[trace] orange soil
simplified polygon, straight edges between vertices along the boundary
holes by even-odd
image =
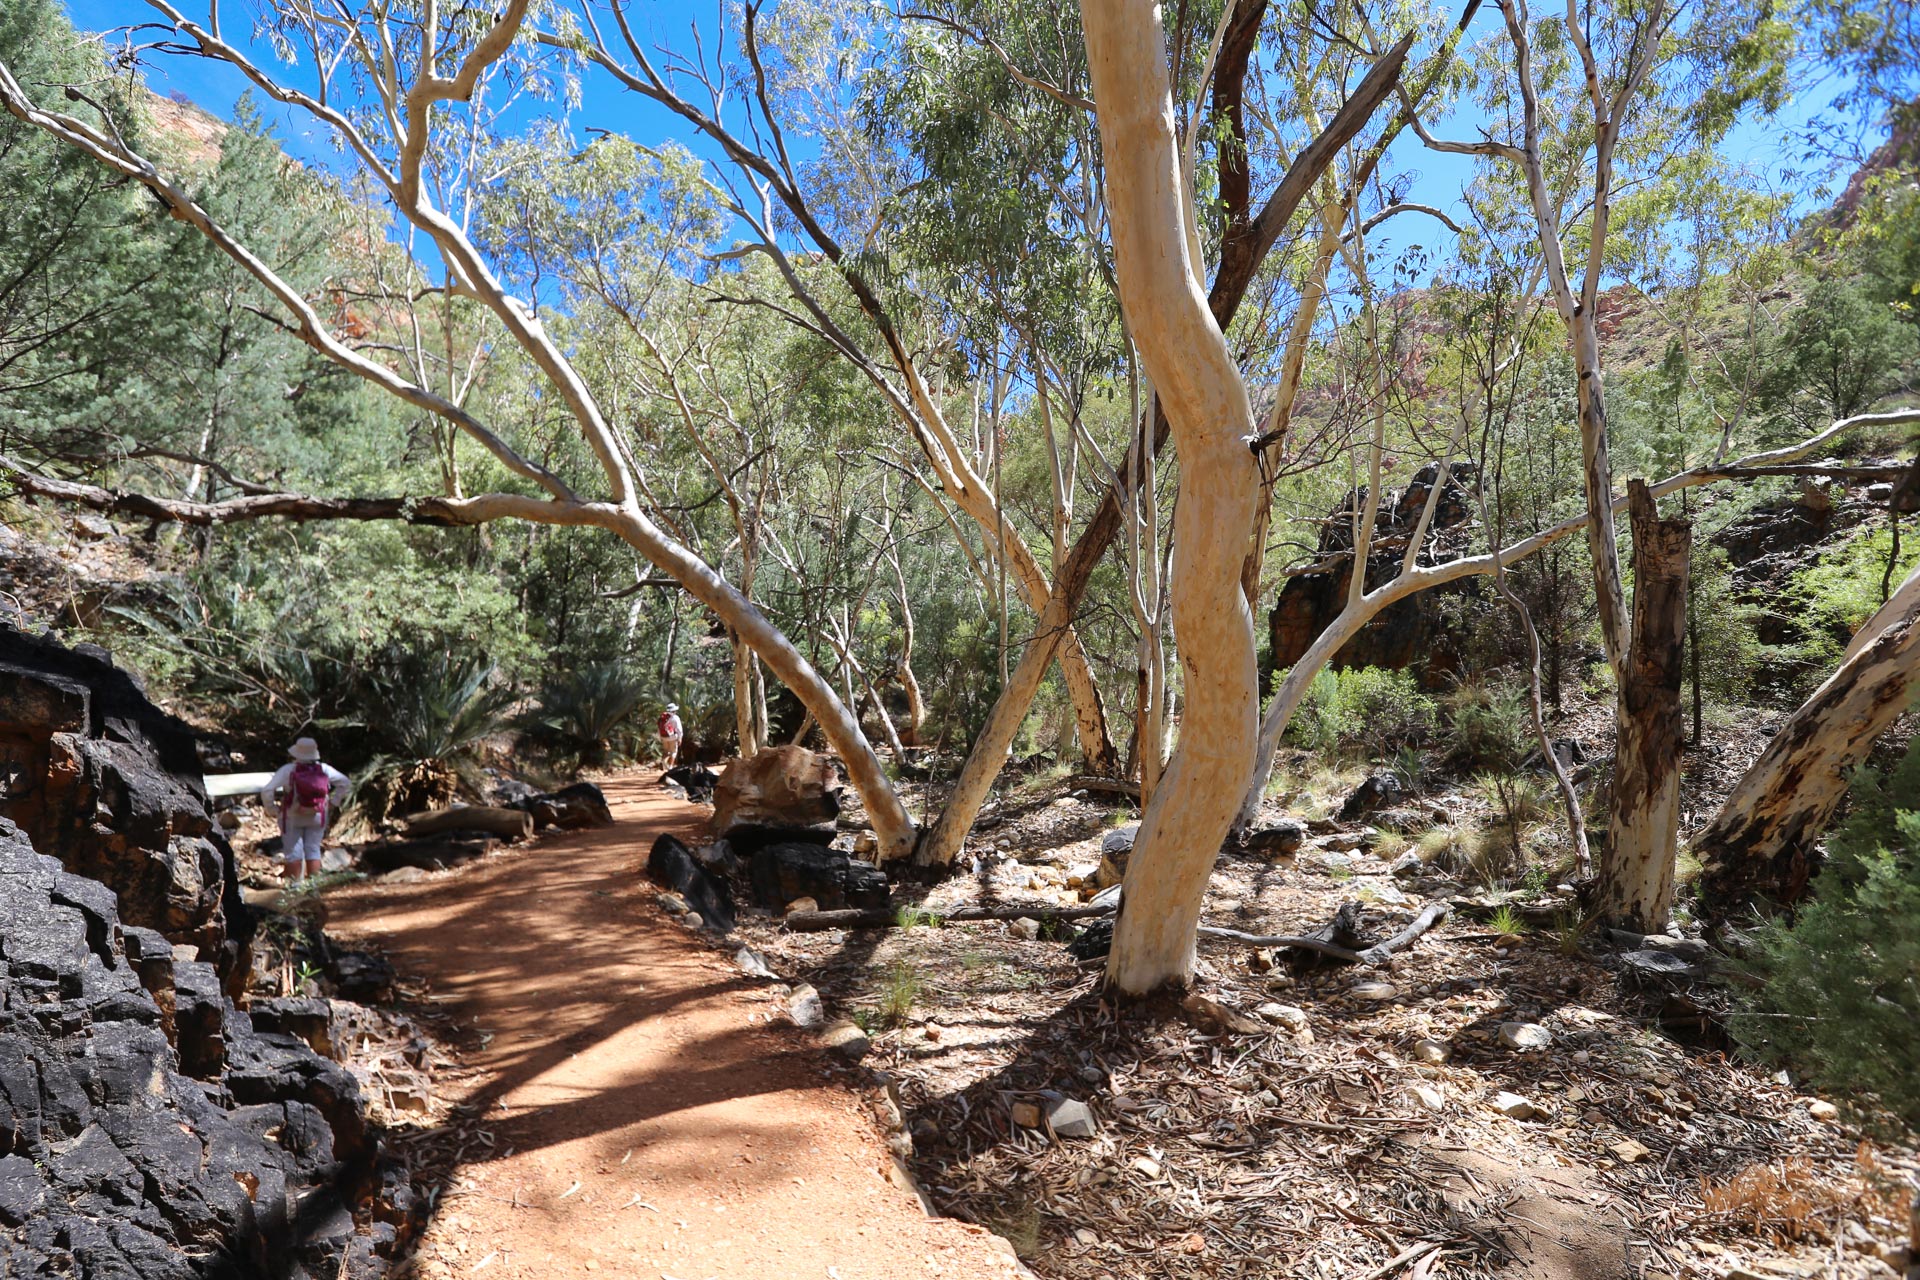
[[[604,784],[617,821],[611,828],[567,834],[429,881],[363,886],[329,897],[329,929],[383,948],[404,975],[424,981],[485,1042],[462,1059],[485,1074],[466,1102],[483,1108],[496,1142],[489,1152],[468,1154],[424,1239],[415,1274],[424,1277],[540,1278],[607,1275],[672,1280],[901,1280],[910,1276],[1002,1277],[1020,1274],[1002,1244],[975,1226],[925,1216],[914,1197],[886,1180],[891,1157],[865,1108],[797,1030],[768,1018],[772,1008],[721,954],[698,942],[658,910],[642,870],[656,834],[700,835],[704,813],[633,777]]]

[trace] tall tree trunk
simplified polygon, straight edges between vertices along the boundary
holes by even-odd
[[[1697,884],[1702,905],[1710,916],[1724,919],[1756,896],[1790,902],[1802,895],[1813,869],[1812,849],[1846,795],[1849,772],[1865,759],[1875,740],[1912,705],[1915,680],[1920,676],[1920,570],[1916,571],[1856,636],[1843,662],[1777,732],[1691,847],[1704,866]]]
[[[1180,497],[1175,518],[1171,601],[1185,679],[1188,724],[1153,800],[1146,808],[1129,868],[1106,976],[1112,990],[1134,996],[1185,985],[1191,974],[1199,913],[1208,878],[1251,772],[1258,708],[1254,629],[1239,579],[1258,494],[1258,474],[1246,443],[1253,415],[1243,381],[1210,311],[1188,250],[1186,200],[1159,11],[1154,0],[1082,0],[1082,20],[1097,111],[1121,303],[1152,383],[1166,407],[1180,464]]]
[[[912,666],[916,635],[912,604],[898,553],[890,553],[902,618],[901,646],[895,665],[895,673],[902,687],[907,702],[907,717],[899,735],[905,745],[918,745],[926,717],[926,709],[922,692]]]
[[[732,652],[732,675],[739,757],[748,758],[758,753],[763,745],[757,731],[750,665],[752,658],[751,651],[737,633],[729,628],[728,635]]]
[[[1681,699],[1691,524],[1686,518],[1663,519],[1644,481],[1629,481],[1629,511],[1635,558],[1631,632],[1617,704],[1617,737],[1611,788],[1612,809],[1608,842],[1599,872],[1595,901],[1602,918],[1646,934],[1663,931],[1673,902],[1683,734]]]

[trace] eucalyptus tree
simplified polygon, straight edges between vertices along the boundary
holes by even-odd
[[[1664,600],[1684,603],[1688,522],[1661,518],[1650,500],[1634,504],[1635,568],[1645,579],[1629,614],[1614,517],[1615,499],[1600,320],[1601,296],[1614,251],[1609,240],[1615,204],[1660,181],[1663,165],[1713,147],[1750,101],[1777,102],[1780,91],[1780,31],[1771,24],[1743,31],[1734,13],[1716,3],[1625,5],[1570,0],[1563,11],[1536,18],[1523,0],[1502,4],[1505,40],[1483,49],[1478,70],[1487,125],[1475,141],[1439,140],[1415,120],[1422,141],[1435,150],[1482,157],[1520,185],[1534,218],[1547,289],[1573,349],[1588,517],[1587,532],[1602,645],[1618,691],[1609,838],[1599,867],[1598,906],[1607,917],[1648,931],[1664,927],[1671,903],[1679,813],[1680,639],[1671,619],[1654,607]]]
[[[597,394],[532,304],[514,296],[458,211],[435,191],[445,175],[475,176],[448,141],[471,138],[474,131],[441,128],[449,114],[497,127],[500,102],[528,86],[553,86],[575,64],[536,37],[531,22],[564,19],[529,0],[508,0],[495,11],[422,9],[365,11],[340,23],[302,4],[273,5],[264,18],[282,52],[305,59],[315,92],[282,80],[221,35],[217,6],[201,24],[165,0],[148,0],[179,44],[234,68],[262,93],[326,127],[399,218],[420,233],[444,273],[444,288],[475,299],[540,376],[596,463],[599,497],[516,447],[495,427],[349,342],[311,300],[96,113],[90,119],[38,107],[10,69],[0,65],[0,101],[15,118],[45,131],[143,187],[257,281],[279,322],[320,356],[413,406],[453,423],[525,487],[455,498],[338,501],[295,494],[259,494],[220,503],[173,503],[147,498],[148,509],[210,522],[268,514],[410,519],[427,523],[474,524],[505,518],[606,529],[622,538],[738,631],[815,716],[865,802],[884,850],[898,857],[914,843],[914,826],[850,711],[789,640],[726,579],[647,516],[630,453]]]
[[[867,12],[796,1],[769,11],[750,3],[741,13],[739,36],[746,90],[732,111],[726,69],[662,57],[642,43],[622,5],[612,6],[609,36],[590,5],[581,11],[585,34],[576,40],[557,30],[544,38],[575,49],[624,87],[673,111],[726,154],[728,165],[714,177],[725,206],[747,233],[735,253],[759,253],[775,265],[789,295],[785,313],[838,351],[883,397],[944,498],[959,508],[1006,557],[1009,576],[1036,612],[1052,592],[1051,579],[1026,539],[998,504],[989,478],[981,473],[982,454],[950,418],[935,373],[920,353],[931,335],[914,282],[897,279],[886,246],[886,212],[903,183],[889,152],[866,145],[857,105],[863,81],[886,74],[874,61],[886,51]],[[1084,649],[1069,625],[1062,635],[1061,668],[1075,706],[1081,744],[1091,769],[1112,773],[1116,764],[1103,706]],[[830,270],[811,279],[780,232],[789,226]],[[820,154],[810,165],[796,161],[788,136],[803,129]],[[839,314],[842,298],[857,308],[859,324]]]

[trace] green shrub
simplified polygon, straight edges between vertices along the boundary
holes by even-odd
[[[1791,923],[1777,918],[1756,933],[1754,967],[1764,982],[1732,1020],[1733,1034],[1750,1052],[1770,1062],[1790,1064],[1816,1084],[1835,1091],[1871,1094],[1910,1124],[1920,1123],[1920,990],[1920,743],[1915,743],[1887,779],[1862,768],[1852,786],[1853,813],[1831,836],[1827,862],[1814,884],[1815,895]]]
[[[1823,551],[1809,567],[1794,575],[1779,609],[1795,620],[1807,636],[1790,656],[1810,664],[1821,676],[1838,661],[1853,633],[1877,611],[1883,602],[1882,583],[1895,588],[1920,560],[1920,538],[1905,541],[1898,556],[1894,556],[1891,531],[1881,527],[1856,538],[1837,550]]]
[[[1370,756],[1420,743],[1432,732],[1435,716],[1435,702],[1420,691],[1411,673],[1372,667],[1362,667],[1339,671],[1328,668],[1317,673],[1289,727],[1289,737],[1295,744],[1310,750],[1336,752],[1365,748]]]
[[[1446,728],[1443,735],[1443,761],[1447,767],[1459,771],[1513,772],[1535,748],[1526,692],[1518,686],[1465,680],[1445,696]]]
[[[354,803],[372,823],[410,812],[446,807],[464,784],[477,793],[483,786],[475,764],[485,740],[509,728],[513,689],[497,683],[497,669],[483,661],[452,658],[443,653],[427,659],[395,650],[367,676],[379,714],[363,723],[378,753],[357,778]]]

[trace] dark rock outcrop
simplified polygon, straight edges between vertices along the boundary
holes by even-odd
[[[700,803],[711,803],[720,776],[700,763],[678,766],[663,773],[661,781],[674,783],[684,790],[689,800]]]
[[[1269,861],[1293,857],[1298,854],[1308,834],[1306,826],[1298,820],[1284,818],[1249,832],[1244,838],[1242,847],[1245,852]]]
[[[291,1034],[256,1031],[248,1014],[231,1006],[207,963],[164,961],[154,934],[121,926],[110,892],[35,851],[18,827],[0,818],[0,1153],[0,1253],[7,1275],[199,1280],[206,1278],[364,1276],[376,1271],[375,1251],[395,1238],[391,1225],[374,1234],[357,1228],[348,1208],[367,1175],[369,1150],[355,1078]],[[182,1038],[191,1022],[198,1080],[188,1074],[167,1033],[171,1020]],[[157,1000],[151,988],[171,982],[168,1002]]]
[[[1096,888],[1105,888],[1122,883],[1131,853],[1138,836],[1139,823],[1129,823],[1106,832],[1101,839],[1101,859],[1095,872],[1094,883]]]
[[[708,870],[689,847],[670,834],[662,833],[652,845],[647,865],[648,876],[657,884],[682,896],[693,911],[699,914],[706,925],[724,933],[733,930],[735,923],[734,901],[731,890],[724,879]]]
[[[1459,668],[1465,640],[1457,621],[1459,595],[1480,589],[1468,581],[1416,594],[1385,609],[1336,653],[1332,665],[1346,667],[1372,666],[1393,669],[1415,668],[1426,681]],[[1326,567],[1289,577],[1268,616],[1273,669],[1285,669],[1298,661],[1344,607],[1352,572],[1353,523],[1366,501],[1366,486],[1359,487],[1325,519],[1315,559]],[[1417,472],[1406,488],[1388,493],[1380,504],[1365,582],[1369,591],[1398,576],[1406,545],[1440,473],[1440,464],[1430,463]],[[1473,509],[1466,485],[1472,480],[1471,464],[1453,463],[1436,507],[1421,563],[1445,562],[1465,553]]]
[[[21,827],[41,854],[56,857],[70,872],[101,882],[117,896],[120,919],[198,949],[199,958],[214,965],[228,994],[238,994],[247,974],[252,919],[240,898],[234,857],[207,804],[194,732],[185,723],[155,707],[132,677],[93,645],[73,648],[0,624],[0,813]]]
[[[822,845],[807,843],[780,843],[757,849],[749,861],[749,874],[755,899],[760,905],[779,910],[798,898],[813,898],[820,909],[885,909],[889,904],[889,886],[884,872],[876,865],[852,860],[847,854]]]

